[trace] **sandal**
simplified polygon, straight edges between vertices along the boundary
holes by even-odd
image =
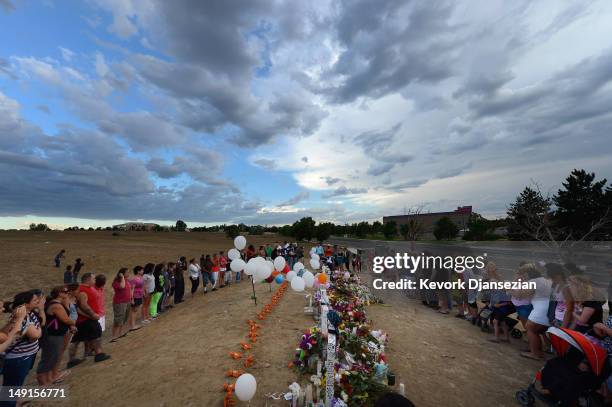
[[[136,331],[142,328],[143,326],[141,325],[130,329],[130,331]]]
[[[64,371],[60,373],[59,377],[53,381],[53,384],[57,384],[62,383],[64,379],[70,375],[71,371],[69,370],[64,370]]]

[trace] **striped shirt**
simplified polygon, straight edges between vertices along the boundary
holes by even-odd
[[[33,355],[37,353],[39,349],[39,344],[38,339],[33,341],[29,340],[27,336],[22,336],[6,349],[5,359],[11,359],[24,357]],[[40,321],[38,315],[31,311],[24,320],[20,332],[24,331],[28,325],[33,325],[40,328]]]

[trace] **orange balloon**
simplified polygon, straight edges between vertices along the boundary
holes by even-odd
[[[318,280],[320,284],[325,284],[327,281],[327,275],[323,273],[322,273],[318,275]]]

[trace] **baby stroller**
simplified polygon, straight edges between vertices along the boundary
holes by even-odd
[[[596,392],[608,377],[611,371],[606,350],[590,341],[587,337],[578,332],[563,328],[551,327],[546,331],[557,356],[546,362],[544,366],[536,375],[529,387],[516,393],[516,400],[523,406],[534,406],[536,398],[549,406],[604,406],[604,399]]]
[[[488,303],[480,311],[478,314],[478,319],[476,323],[480,327],[482,332],[492,333],[491,321],[493,310]],[[504,318],[503,322],[507,324],[510,331],[511,336],[516,339],[521,339],[523,334],[522,331],[514,327],[518,324],[518,320],[509,317],[509,316]]]

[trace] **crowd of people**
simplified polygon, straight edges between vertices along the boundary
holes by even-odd
[[[422,290],[421,295],[423,303],[443,314],[452,313],[455,304],[457,311],[456,316],[482,328],[491,326],[493,335],[489,340],[495,343],[509,343],[513,327],[520,323],[526,334],[526,347],[520,352],[520,356],[544,362],[547,353],[552,354],[551,345],[545,333],[549,327],[565,328],[585,334],[591,341],[606,348],[612,360],[612,314],[604,319],[606,298],[606,293],[587,276],[584,269],[572,263],[535,263],[521,262],[514,274],[514,281],[535,282],[535,289],[506,290],[498,289],[477,291],[476,289],[468,289],[455,292],[445,289],[434,291]],[[450,270],[424,270],[418,278],[430,278],[434,281],[450,281],[454,279],[463,279],[466,283],[472,279],[495,282],[504,281],[494,262],[488,262],[482,270],[470,269],[456,275]],[[607,293],[608,309],[612,311],[612,279]],[[612,260],[602,264],[612,278]],[[612,379],[607,383],[612,393]]]
[[[10,313],[9,321],[0,330],[0,352],[3,362],[2,366],[3,386],[20,386],[24,384],[38,354],[40,355],[36,371],[38,384],[45,386],[60,383],[70,374],[70,369],[91,357],[96,364],[112,357],[103,350],[102,336],[106,329],[106,304],[107,276],[86,271],[85,262],[79,257],[74,263],[65,266],[63,282],[50,290],[46,296],[40,288],[21,292],[3,304],[4,312]],[[240,283],[245,278],[244,271],[234,273],[229,266],[231,261],[225,252],[221,251],[213,254],[202,254],[199,259],[180,257],[176,262],[148,263],[131,268],[121,268],[115,273],[110,284],[112,291],[112,318],[110,342],[115,342],[154,321],[162,314],[185,300],[185,278],[189,278],[192,297],[200,290],[205,293]],[[296,262],[304,261],[304,247],[295,243],[278,242],[256,247],[251,245],[240,252],[244,261],[260,256],[271,260],[282,255],[291,269]],[[360,268],[359,260],[343,248],[318,245],[315,250],[327,259],[327,265],[334,269],[339,268],[343,270]],[[66,256],[66,250],[62,249],[54,258],[54,266],[59,269]],[[63,358],[68,351],[68,362],[64,365]],[[82,357],[78,357],[79,347],[82,347]]]

